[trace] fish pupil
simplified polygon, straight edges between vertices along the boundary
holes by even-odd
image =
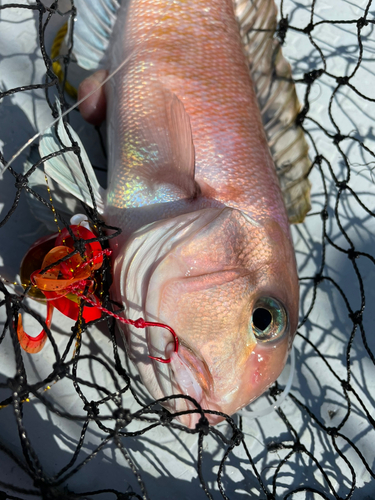
[[[268,309],[262,308],[257,308],[253,313],[253,325],[259,330],[263,331],[267,329],[271,323],[272,321],[272,316]]]

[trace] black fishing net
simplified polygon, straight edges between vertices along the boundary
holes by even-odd
[[[298,119],[310,143],[312,198],[312,208],[304,223],[293,228],[301,290],[300,323],[294,346],[296,368],[290,393],[279,408],[254,420],[249,412],[234,416],[216,427],[210,427],[203,414],[195,430],[185,428],[156,402],[150,401],[127,358],[113,319],[105,313],[102,319],[87,323],[80,316],[76,323],[56,313],[45,348],[34,356],[21,351],[17,336],[18,312],[29,330],[45,327],[45,306],[28,298],[17,283],[20,261],[33,242],[48,232],[31,214],[27,196],[49,209],[61,228],[70,222],[54,205],[53,194],[39,194],[29,185],[40,161],[34,160],[32,144],[1,174],[0,275],[0,499],[55,498],[123,499],[216,498],[375,499],[374,364],[375,341],[374,278],[374,139],[372,118],[375,114],[373,65],[375,45],[373,34],[374,16],[370,0],[358,6],[349,1],[287,1],[280,5],[277,36],[291,64],[302,106]],[[59,59],[63,79],[58,78],[59,67],[51,65],[51,46],[60,27],[74,18],[75,10],[72,1],[22,1],[11,3],[0,0],[0,160],[3,167],[27,140],[57,117],[55,95],[65,110],[75,101],[62,90],[72,74],[69,49]],[[105,164],[104,130],[85,125],[75,109],[68,118],[82,139],[98,172]],[[289,378],[287,371],[253,407],[260,408],[277,400]],[[103,302],[108,310],[117,311],[119,306],[110,302],[108,294],[110,283],[109,261],[106,256],[100,274]],[[87,217],[95,224],[102,247],[108,248],[108,233],[95,210],[86,210]]]

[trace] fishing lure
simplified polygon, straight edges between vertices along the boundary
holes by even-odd
[[[166,328],[173,336],[175,341],[174,352],[178,353],[178,339],[174,331],[166,325],[155,322],[147,322],[140,318],[135,321],[126,319],[102,306],[96,291],[101,287],[95,272],[100,270],[103,264],[103,257],[111,255],[112,251],[108,249],[103,250],[95,234],[82,225],[71,225],[59,233],[44,237],[35,242],[25,256],[21,264],[21,278],[27,288],[31,287],[28,294],[35,298],[46,298],[47,306],[47,313],[45,323],[49,329],[51,326],[54,307],[67,317],[76,321],[80,318],[86,322],[97,320],[104,314],[111,316],[126,324],[131,324],[137,328],[155,327]],[[41,351],[48,337],[44,329],[38,336],[32,336],[26,333],[23,327],[21,314],[18,315],[17,332],[21,347],[27,352],[33,354]],[[83,258],[74,248],[76,243],[83,241],[84,245]],[[169,363],[171,359],[150,356],[150,358],[162,363]],[[83,306],[81,310],[81,300],[83,300]],[[41,269],[34,269],[40,265]]]

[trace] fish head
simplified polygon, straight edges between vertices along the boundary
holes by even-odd
[[[240,211],[229,208],[203,210],[166,221],[153,225],[133,240],[122,273],[122,297],[131,315],[142,314],[146,320],[161,322],[173,328],[179,339],[179,347],[176,353],[174,339],[167,331],[160,328],[150,328],[144,335],[129,329],[126,335],[129,354],[137,365],[143,380],[153,397],[160,398],[181,394],[190,398],[179,397],[165,400],[162,404],[174,413],[197,409],[192,398],[203,408],[231,415],[261,395],[278,377],[284,366],[297,328],[299,292],[294,252],[289,234],[277,220],[270,219],[255,221]],[[193,428],[200,418],[199,413],[179,415],[180,421]],[[214,414],[205,414],[212,425],[224,418]],[[170,359],[170,363],[165,364],[149,359],[150,355]],[[134,294],[134,281],[138,278],[138,286]]]

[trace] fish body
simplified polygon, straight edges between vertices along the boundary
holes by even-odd
[[[262,394],[276,379],[284,367],[297,326],[299,293],[295,259],[286,210],[264,128],[231,0],[131,0],[120,6],[104,64],[108,72],[118,71],[106,85],[109,161],[108,187],[100,204],[106,223],[122,228],[122,236],[112,241],[113,255],[114,299],[124,304],[124,316],[165,323],[173,328],[179,338],[180,348],[175,353],[173,340],[165,330],[150,327],[144,331],[121,325],[127,349],[151,395],[156,399],[175,394],[190,395],[205,409],[232,414]],[[166,408],[179,412],[196,407],[181,397],[165,403]],[[48,163],[45,171],[69,190],[68,182],[59,180],[56,164]],[[178,417],[192,428],[200,418],[196,413]],[[148,355],[171,358],[169,365],[151,359]],[[210,423],[216,424],[223,417],[207,414]],[[48,154],[48,147],[41,146],[42,155]]]
[[[175,176],[176,165],[173,144],[168,149],[165,138],[157,136],[165,134],[165,128],[171,132],[165,107],[170,106],[171,94],[181,102],[190,123],[195,162],[187,165],[192,170],[184,172],[189,181],[195,179],[203,196],[230,207],[249,213],[252,217],[276,219],[289,236],[289,226],[273,161],[271,157],[241,40],[231,0],[199,1],[130,1],[119,13],[109,54],[109,72],[113,71],[129,56],[131,61],[109,82],[109,104],[110,136],[114,145],[110,150],[109,173],[110,181],[106,205],[124,208],[161,203],[182,198],[180,193],[155,188],[153,183],[150,190],[139,179],[149,179],[154,172],[153,182],[163,185],[156,176]],[[170,142],[178,143],[181,154],[189,151],[191,145],[182,143],[181,137],[171,137]],[[190,196],[194,194],[194,183],[185,189]],[[182,125],[179,132],[184,133]]]

